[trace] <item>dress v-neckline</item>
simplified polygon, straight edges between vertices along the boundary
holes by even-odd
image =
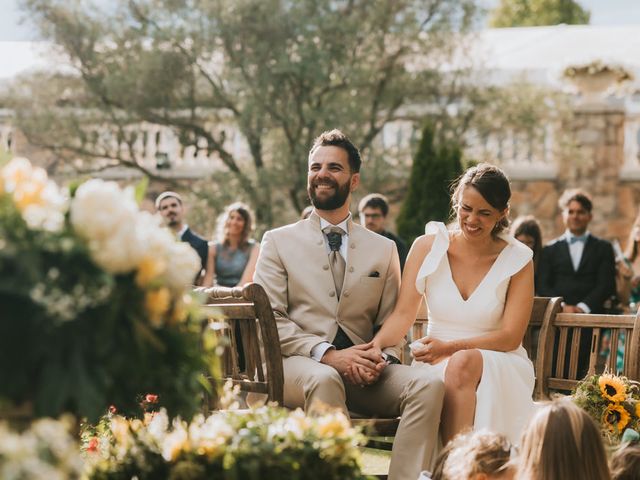
[[[498,255],[490,267],[481,280],[466,299],[463,296],[459,288],[454,279],[449,260],[448,253],[449,244],[445,253],[445,257],[447,265],[449,272],[449,277],[460,299],[465,303],[469,302],[480,288],[493,271],[495,266],[500,259],[504,251],[510,246],[508,241],[506,246],[502,248]]]

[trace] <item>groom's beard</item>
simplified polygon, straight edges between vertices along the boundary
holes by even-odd
[[[326,179],[322,181],[312,181],[308,188],[308,194],[312,204],[317,209],[326,211],[335,210],[343,206],[350,194],[350,181],[345,183],[342,187],[332,180]],[[331,195],[323,198],[318,197],[315,190],[316,186],[321,184],[333,186],[335,192]]]

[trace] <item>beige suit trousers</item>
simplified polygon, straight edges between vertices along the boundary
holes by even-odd
[[[303,356],[283,357],[285,383],[284,388],[284,402],[287,407],[294,408],[303,407],[307,412],[316,401],[340,409],[348,416],[348,411],[371,417],[392,417],[401,415],[401,420],[393,446],[389,476],[390,480],[417,479],[421,471],[431,467],[434,453],[437,443],[444,391],[444,386],[441,380],[427,374],[423,369],[400,365],[391,365],[387,366],[376,383],[364,388],[345,383],[334,368]]]

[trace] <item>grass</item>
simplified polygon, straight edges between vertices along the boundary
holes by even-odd
[[[384,474],[388,473],[390,457],[391,452],[368,448],[362,448],[363,464],[363,473],[370,475]]]

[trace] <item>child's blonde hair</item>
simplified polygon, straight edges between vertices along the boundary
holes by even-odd
[[[510,459],[512,446],[509,441],[504,435],[483,431],[477,431],[459,434],[447,445],[448,455],[442,466],[441,478],[445,480],[471,479],[480,474],[491,476],[501,474],[511,467]]]
[[[539,410],[530,421],[522,437],[517,478],[521,480],[564,480],[573,478],[583,480],[611,480],[601,434],[598,427],[585,411],[572,403],[570,399],[560,399],[549,403]]]

